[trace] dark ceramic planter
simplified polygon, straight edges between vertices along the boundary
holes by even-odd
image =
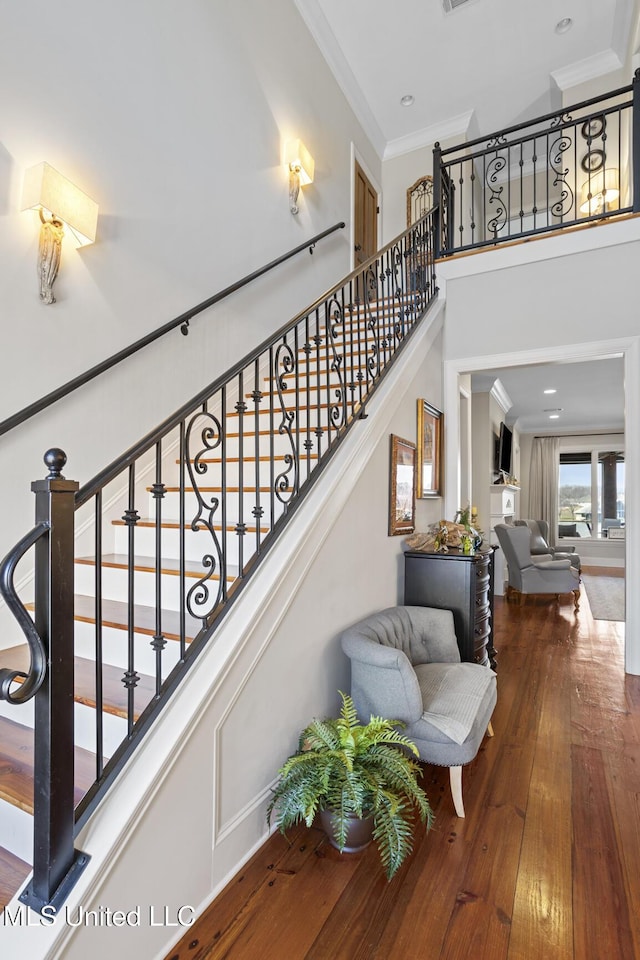
[[[350,853],[362,850],[370,844],[373,838],[373,817],[362,819],[354,816],[348,818],[348,825],[346,843],[342,851]],[[340,849],[335,839],[334,825],[335,815],[331,810],[321,810],[320,815],[320,820],[330,842],[336,849]]]

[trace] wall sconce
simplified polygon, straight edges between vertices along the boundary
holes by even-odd
[[[76,240],[79,247],[95,242],[98,208],[98,204],[47,163],[43,162],[29,169],[25,175],[21,210],[38,209],[41,222],[37,268],[40,285],[40,300],[47,305],[55,302],[52,288],[60,265],[61,247],[65,224]]]
[[[287,143],[285,153],[285,160],[289,170],[289,194],[290,212],[295,215],[299,212],[297,203],[300,187],[313,183],[314,171],[314,160],[300,139]]]
[[[611,167],[590,176],[582,186],[580,212],[589,215],[605,212],[607,208],[611,209],[619,196],[619,169]]]

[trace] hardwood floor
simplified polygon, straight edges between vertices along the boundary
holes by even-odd
[[[437,817],[432,832],[417,831],[414,852],[391,883],[386,882],[374,845],[357,855],[339,855],[317,830],[298,829],[286,839],[274,834],[167,957],[173,960],[459,960],[633,960],[640,955],[640,679],[623,673],[624,624],[592,620],[584,590],[580,612],[574,616],[572,602],[530,597],[521,606],[496,600],[496,638],[499,697],[493,720],[494,733],[463,773],[466,820],[455,818],[445,770],[426,766],[423,781]]]

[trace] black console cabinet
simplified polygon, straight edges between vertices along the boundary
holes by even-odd
[[[452,547],[448,553],[405,552],[405,605],[421,605],[452,610],[457,640],[462,661],[476,662],[496,668],[496,653],[493,642],[494,547],[482,547],[474,555],[466,555]]]

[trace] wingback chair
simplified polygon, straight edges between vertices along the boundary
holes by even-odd
[[[575,546],[563,545],[561,549],[550,547],[549,542],[549,523],[544,520],[529,520],[516,520],[515,525],[527,526],[531,532],[530,548],[534,561],[540,556],[546,559],[569,559],[572,566],[581,572],[581,558],[575,551]]]
[[[474,759],[486,732],[493,736],[490,721],[496,701],[496,676],[490,668],[474,663],[461,662],[451,611],[419,606],[400,606],[386,609],[370,616],[347,629],[341,636],[342,648],[351,661],[351,695],[360,717],[379,716],[402,721],[407,725],[403,733],[416,744],[421,760],[450,768],[450,783],[456,815],[464,817],[462,794],[462,766]]]
[[[507,563],[509,575],[508,579],[507,600],[513,591],[521,595],[521,603],[525,594],[555,594],[557,599],[560,594],[573,593],[575,610],[579,610],[580,590],[580,577],[577,569],[572,566],[569,559],[539,559],[535,562],[530,550],[531,532],[527,526],[496,524],[494,529]]]

